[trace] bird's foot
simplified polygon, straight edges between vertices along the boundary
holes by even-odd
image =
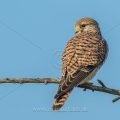
[[[91,87],[92,92],[94,92],[94,90],[93,83],[89,82],[82,84],[86,86],[87,87],[82,90],[86,91],[88,86],[90,89]]]

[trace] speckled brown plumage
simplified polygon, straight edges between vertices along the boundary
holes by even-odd
[[[79,84],[82,84],[88,81],[93,77],[104,62],[106,58],[108,49],[106,41],[103,39],[97,22],[94,20],[90,18],[83,18],[77,22],[75,26],[76,30],[76,34],[68,43],[63,53],[62,58],[62,78],[61,83],[58,89],[58,91],[55,97],[56,100],[54,106],[53,104],[53,109],[56,110],[57,110],[64,105],[64,103],[69,95],[73,88]]]

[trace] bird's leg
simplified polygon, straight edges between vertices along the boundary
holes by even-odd
[[[94,90],[93,83],[89,82],[85,82],[87,83],[82,84],[86,86],[86,88],[82,89],[85,91],[87,90],[87,85],[88,86],[88,88],[89,86],[94,93]]]

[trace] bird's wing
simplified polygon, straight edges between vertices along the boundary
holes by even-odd
[[[98,50],[99,54],[99,64],[101,64],[102,65],[105,61],[108,55],[109,50],[108,45],[105,39],[104,38],[100,41],[99,46],[99,50],[98,48],[99,52]]]
[[[55,97],[57,99],[66,93],[70,91],[82,81],[88,77],[89,75],[93,73],[96,67],[94,66],[89,66],[85,68],[81,68],[78,70],[77,71],[74,75],[70,76],[72,75],[67,75],[67,78],[62,78],[65,80],[63,80],[62,84],[60,84],[58,91]]]

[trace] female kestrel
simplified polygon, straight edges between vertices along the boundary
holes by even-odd
[[[108,47],[106,42],[102,36],[100,30],[99,25],[96,20],[95,20],[91,18],[83,18],[76,22],[75,27],[76,33],[74,37],[69,41],[63,53],[62,58],[62,79],[59,86],[57,93],[55,96],[55,102],[53,106],[53,110],[57,110],[62,107],[73,89],[75,87],[80,84],[83,84],[91,80],[96,73],[103,64],[107,56],[108,51]]]

